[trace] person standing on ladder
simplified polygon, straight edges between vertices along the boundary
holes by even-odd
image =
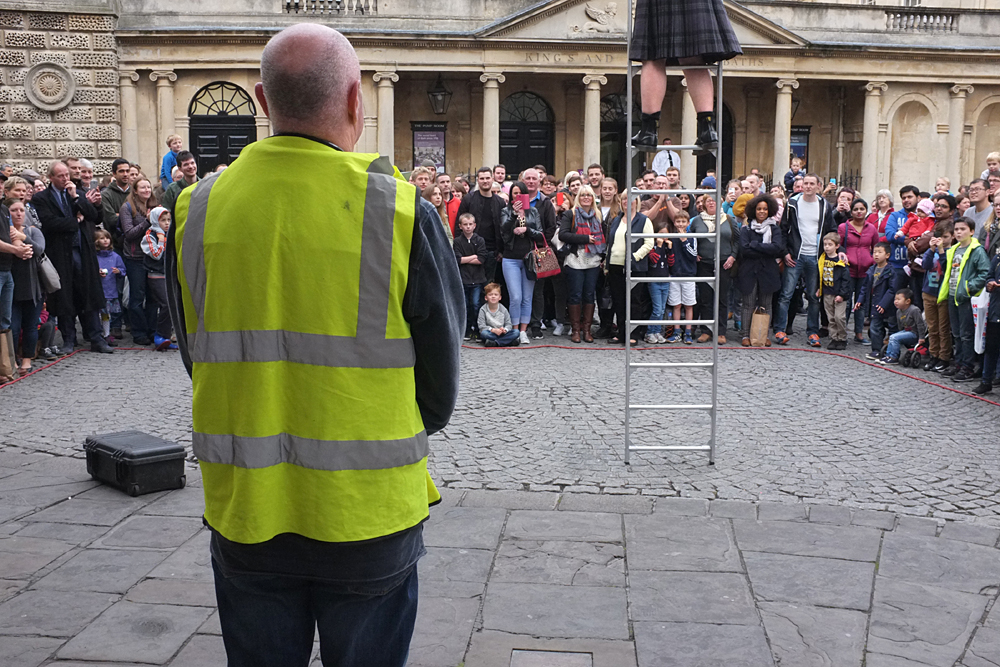
[[[318,24],[298,24],[275,35],[264,48],[255,94],[277,135],[249,144],[230,167],[181,192],[168,246],[167,265],[171,314],[184,362],[193,384],[193,448],[201,467],[221,628],[230,665],[307,667],[317,626],[323,665],[404,666],[417,612],[417,560],[423,555],[422,524],[440,496],[427,471],[428,436],[447,425],[457,400],[464,295],[454,254],[434,209],[385,157],[352,152],[365,126],[360,65],[354,49],[341,33]]]
[[[636,148],[650,152],[655,151],[658,143],[657,125],[667,85],[666,66],[697,66],[715,63],[743,53],[731,26],[722,0],[637,0],[629,57],[631,61],[641,61],[641,129],[631,140]],[[697,114],[697,144],[701,148],[695,154],[712,153],[719,146],[713,107],[714,92],[710,72],[705,69],[685,69],[684,73],[691,98]]]

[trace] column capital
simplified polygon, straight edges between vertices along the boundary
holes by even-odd
[[[799,88],[799,82],[797,79],[790,78],[786,79],[779,79],[774,83],[780,93],[784,93],[791,94],[792,91]]]
[[[964,84],[957,84],[949,88],[950,94],[954,97],[962,98],[974,92],[974,88],[972,85]]]
[[[606,76],[599,74],[588,74],[583,77],[583,84],[589,87],[593,86],[598,89],[601,86],[607,85],[607,80]]]
[[[864,89],[869,96],[879,96],[888,89],[887,83],[879,81],[870,81],[863,86]]]
[[[478,79],[487,87],[496,87],[500,84],[505,82],[506,78],[502,72],[484,72]]]
[[[127,85],[134,86],[140,77],[137,71],[133,70],[119,70],[119,79],[120,85]]]
[[[376,71],[373,76],[373,80],[381,85],[390,86],[399,80],[399,77],[397,73],[393,71]],[[386,80],[386,83],[381,83]]]
[[[158,86],[168,86],[177,80],[177,74],[171,70],[154,70],[149,75],[150,80],[157,83]]]

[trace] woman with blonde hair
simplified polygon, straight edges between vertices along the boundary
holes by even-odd
[[[25,179],[18,176],[11,176],[4,184],[4,190],[6,199],[19,201],[25,205],[25,223],[27,226],[40,229],[41,226],[39,218],[33,206],[30,205],[30,198],[29,193],[33,194],[33,186]]]
[[[889,215],[894,212],[894,204],[893,195],[891,191],[887,189],[882,189],[877,192],[875,199],[873,203],[872,211],[868,216],[866,221],[874,226],[878,232],[880,242],[885,240],[885,231],[886,225]]]
[[[596,196],[590,184],[580,186],[572,208],[561,213],[559,220],[559,239],[567,246],[564,264],[564,270],[567,287],[567,300],[571,331],[571,342],[576,343],[584,342],[593,343],[591,329],[596,302],[596,288],[598,276],[607,247],[600,209],[596,204]]]
[[[443,227],[450,242],[453,242],[454,238],[453,233],[448,223],[449,218],[441,189],[438,185],[432,184],[423,189],[421,194],[422,198],[430,202],[437,212]]]

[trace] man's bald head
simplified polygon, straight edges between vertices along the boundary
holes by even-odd
[[[337,31],[322,25],[305,23],[292,26],[275,35],[264,48],[261,61],[261,80],[269,114],[278,126],[284,120],[342,124],[349,113],[345,105],[352,87],[360,83],[360,64],[356,53],[346,38]]]

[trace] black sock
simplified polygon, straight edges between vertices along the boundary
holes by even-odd
[[[648,121],[657,122],[660,118],[661,112],[657,110],[657,112],[649,114],[645,113],[641,113],[641,121],[645,122]]]
[[[714,122],[714,111],[708,111],[706,112],[697,112],[697,121],[705,121],[710,123]]]

